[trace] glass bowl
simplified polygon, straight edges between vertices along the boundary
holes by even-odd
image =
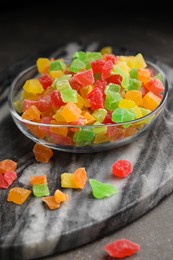
[[[29,79],[38,77],[37,67],[34,65],[23,71],[15,78],[11,85],[8,97],[8,102],[10,110],[10,113],[15,123],[23,134],[35,142],[46,146],[50,148],[66,152],[79,153],[85,153],[105,151],[108,150],[123,146],[134,141],[139,138],[153,127],[155,123],[160,117],[165,107],[168,94],[168,83],[164,73],[157,65],[147,60],[147,67],[152,69],[154,75],[160,73],[162,76],[164,87],[165,87],[162,100],[157,108],[149,114],[135,120],[122,123],[105,124],[95,125],[58,125],[46,124],[28,121],[23,119],[17,111],[14,104],[19,98],[25,81]],[[81,134],[79,139],[78,134],[79,130]],[[83,141],[80,141],[81,137]]]

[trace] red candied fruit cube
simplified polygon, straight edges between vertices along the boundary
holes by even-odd
[[[85,86],[86,86],[90,85],[94,83],[94,77],[92,69],[88,69],[90,70],[83,71],[75,74],[73,77],[80,85],[84,87]]]
[[[5,175],[0,174],[0,188],[3,189],[1,188],[7,189],[9,186],[7,182],[5,181],[4,176]]]
[[[112,166],[112,174],[118,177],[122,178],[127,177],[131,172],[132,174],[133,169],[132,164],[127,160],[119,160],[115,162]]]
[[[113,257],[121,259],[132,255],[136,253],[140,250],[140,245],[131,241],[127,239],[120,239],[106,245],[105,248],[106,252],[112,257]]]
[[[101,108],[105,107],[103,105],[103,95],[101,91],[97,86],[96,88],[94,88],[88,95],[87,93],[87,98],[91,107],[92,110],[96,110],[100,108]]]
[[[28,108],[32,106],[36,106],[38,109],[39,105],[39,102],[37,101],[32,100],[24,99],[23,104],[23,112],[25,112]]]
[[[104,80],[97,80],[94,85],[95,88],[99,88],[101,91],[104,97],[105,97],[105,95],[104,91],[107,85],[107,82]]]
[[[57,134],[50,134],[50,137],[54,143],[61,145],[72,145],[72,139],[68,136],[64,136]]]
[[[103,124],[114,124],[114,122],[112,120],[112,111],[108,111],[105,118],[103,122]]]
[[[110,60],[108,60],[108,62],[107,60],[102,68],[102,70],[101,79],[104,80],[108,78],[110,76],[112,68],[113,68],[113,62]]]
[[[111,76],[106,79],[108,83],[112,83],[116,84],[121,85],[122,80],[122,76],[117,74],[112,74],[114,75],[109,75]]]
[[[0,188],[2,188],[7,189],[14,181],[17,177],[17,176],[16,172],[12,171],[9,171],[4,174],[5,175],[0,174]]]
[[[51,101],[52,105],[54,105],[58,110],[61,106],[65,105],[65,104],[62,99],[61,96],[60,92],[56,90],[54,90],[51,94]]]
[[[105,61],[111,60],[113,64],[117,64],[115,63],[120,59],[118,57],[113,54],[105,54],[104,53],[103,58]]]
[[[43,124],[47,124],[50,125],[52,120],[54,119],[51,117],[45,117],[41,119],[41,123]],[[50,133],[50,126],[44,126],[40,125],[39,128],[40,130],[47,134]]]
[[[50,86],[52,85],[53,81],[53,80],[49,75],[47,72],[46,74],[45,74],[37,79],[39,80],[39,81],[44,89],[45,89]]]
[[[50,108],[52,104],[51,103],[51,97],[49,95],[45,95],[47,96],[41,97],[38,99],[38,104],[37,108],[38,108],[40,112],[45,112]]]
[[[82,86],[82,85],[78,83],[74,77],[72,77],[69,81],[70,84],[73,89],[76,90],[80,89]]]
[[[90,63],[92,64],[90,64],[94,74],[101,73],[102,73],[102,69],[105,63],[106,62],[102,59],[97,60]]]
[[[152,92],[156,95],[160,95],[164,90],[164,86],[162,82],[158,79],[156,78],[154,78],[150,80],[145,84],[145,86],[148,90],[148,91]]]

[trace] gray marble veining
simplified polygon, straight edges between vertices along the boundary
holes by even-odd
[[[101,181],[110,183],[116,186],[119,190],[118,194],[106,199],[98,200],[93,198],[90,186],[88,182],[82,191],[74,190],[66,190],[70,197],[69,201],[63,204],[58,210],[52,211],[48,210],[39,198],[32,196],[21,206],[6,202],[8,190],[0,190],[0,259],[32,259],[57,253],[85,244],[105,235],[117,230],[131,222],[150,210],[159,203],[162,199],[173,191],[173,165],[172,161],[173,151],[173,114],[172,89],[170,88],[168,101],[166,109],[160,121],[156,123],[152,130],[135,142],[120,148],[109,151],[89,154],[73,154],[55,151],[53,157],[49,163],[45,164],[38,163],[34,158],[32,151],[34,143],[28,139],[18,130],[9,114],[6,99],[8,91],[1,85],[0,90],[1,94],[0,99],[0,161],[7,158],[15,160],[18,164],[17,171],[18,177],[11,187],[17,186],[29,188],[29,176],[33,175],[46,174],[47,176],[50,193],[53,194],[56,189],[60,187],[60,174],[64,172],[72,172],[79,167],[85,167],[89,178],[94,178]],[[128,177],[124,179],[118,179],[111,175],[111,164],[118,159],[128,159],[133,165],[133,173]],[[172,84],[173,80],[173,70],[166,65],[156,61],[165,72],[168,77],[168,81]],[[85,48],[77,43],[73,43],[66,46],[65,51],[67,57],[76,49]],[[96,42],[86,47],[89,50],[95,50],[98,46]],[[61,52],[61,50],[57,50],[52,56]]]

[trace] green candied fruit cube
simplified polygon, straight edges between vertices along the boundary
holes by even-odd
[[[151,115],[153,116],[150,116],[146,118],[141,121],[138,122],[141,124],[146,124],[150,123],[150,122],[154,117],[156,115]],[[142,108],[140,108],[142,113],[142,117],[147,115],[151,113],[152,111],[148,109]]]
[[[92,115],[96,120],[97,121],[101,123],[101,121],[102,123],[105,118],[107,113],[106,109],[103,109],[102,108],[95,110],[92,114]]]
[[[60,77],[61,78],[56,78],[53,82],[51,86],[52,86],[52,88],[56,89],[56,85],[59,86],[57,85],[62,84],[62,82],[66,80],[69,81],[71,79],[72,75],[71,74],[67,74]],[[69,82],[68,85],[70,86]]]
[[[102,54],[99,52],[87,52],[86,55],[86,62],[88,63],[89,62],[90,63],[91,62],[102,58]]]
[[[123,88],[127,91],[128,91],[129,83],[129,78],[127,74],[122,71],[122,70],[117,67],[115,66],[117,65],[114,65],[113,70],[114,73],[120,75],[121,75],[122,79],[122,80],[121,84]]]
[[[164,82],[164,81],[163,77],[161,73],[159,73],[154,77],[158,79],[162,82],[163,84]]]
[[[73,88],[66,88],[68,89],[64,89],[59,93],[61,93],[61,97],[63,101],[64,102],[66,103],[71,101],[72,102],[76,103],[78,99],[77,98],[77,91],[72,89]]]
[[[19,114],[23,112],[23,98],[22,98],[18,100],[13,103],[14,107]]]
[[[49,189],[47,184],[36,184],[38,185],[33,185],[32,189],[34,196],[39,197],[48,196],[50,194]]]
[[[111,92],[113,93],[120,92],[120,85],[111,83],[109,83],[106,87],[104,91],[104,92],[106,95]]]
[[[121,93],[116,92],[118,93],[113,93],[109,92],[106,97],[104,103],[105,108],[108,110],[114,111],[113,110],[118,107],[119,102],[122,98],[123,97],[119,94]]]
[[[82,61],[85,60],[86,56],[86,53],[82,51],[77,51],[73,54],[72,59],[76,59],[76,58]]]
[[[131,79],[130,77],[129,81],[129,85],[128,90],[140,90],[141,86],[142,86],[142,82],[136,79]]]
[[[77,59],[74,59],[71,63],[69,67],[69,71],[76,73],[81,71],[81,69],[85,69],[86,68],[86,64],[79,59],[75,58]]]
[[[130,73],[130,78],[134,79],[138,79],[138,69],[136,68],[134,68],[130,70],[129,75]]]
[[[92,143],[94,139],[95,134],[92,130],[80,129],[79,131],[75,133],[73,137],[73,141],[74,141],[76,145],[82,145],[80,146],[87,145],[88,145]]]
[[[122,108],[117,108],[113,111],[112,116],[112,121],[118,123],[127,122],[135,119],[135,117],[134,113],[126,109]]]
[[[59,91],[61,92],[62,90],[67,89],[71,89],[71,87],[69,81],[65,79],[66,80],[56,80],[55,84],[55,88]]]
[[[49,72],[59,70],[65,70],[66,69],[66,65],[63,61],[59,60],[56,60],[50,63],[50,65]]]
[[[108,133],[107,132],[107,126],[101,126],[103,125],[99,122],[96,122],[92,125],[96,126],[93,128],[93,132],[98,135],[98,134],[101,135]]]

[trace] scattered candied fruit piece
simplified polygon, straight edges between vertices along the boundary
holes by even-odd
[[[69,198],[68,194],[62,192],[61,190],[57,189],[54,193],[54,198],[57,203],[59,202],[63,202],[68,200]]]
[[[47,179],[46,175],[40,175],[38,176],[30,176],[30,182],[32,186],[34,185],[43,184],[47,184]]]
[[[4,174],[5,172],[14,171],[15,171],[16,167],[17,167],[17,163],[15,161],[8,159],[6,159],[0,162],[0,174]]]
[[[62,173],[61,176],[61,187],[64,188],[76,188],[77,190],[78,186],[77,188],[73,180],[73,174],[71,173]]]
[[[106,245],[105,247],[105,251],[112,257],[118,258],[121,259],[132,255],[136,253],[140,250],[140,245],[131,241],[127,239],[120,239]]]
[[[58,209],[60,206],[60,202],[56,201],[54,197],[55,196],[46,196],[48,197],[43,197],[42,200],[45,204],[46,202],[46,204],[49,208],[49,209],[53,210],[54,209]]]
[[[8,202],[12,202],[19,205],[23,204],[27,199],[31,193],[31,190],[26,189],[19,187],[13,187],[15,188],[11,188],[8,194],[7,200]]]
[[[32,189],[34,196],[39,197],[48,196],[49,194],[49,189],[47,184],[45,183],[41,184],[36,184],[32,186]]]
[[[76,169],[73,174],[72,177],[73,181],[75,184],[77,188],[83,189],[86,183],[87,179],[87,175],[86,171],[84,167],[82,167],[77,169]]]
[[[131,162],[130,162],[127,160],[120,160],[116,161],[116,162],[112,164],[112,174],[118,177],[122,178],[127,177],[131,172],[132,174],[133,168]]]
[[[53,155],[53,153],[52,149],[51,149],[40,144],[37,143],[34,145],[33,152],[35,156],[35,159],[39,162],[45,163],[49,162],[49,161]]]

